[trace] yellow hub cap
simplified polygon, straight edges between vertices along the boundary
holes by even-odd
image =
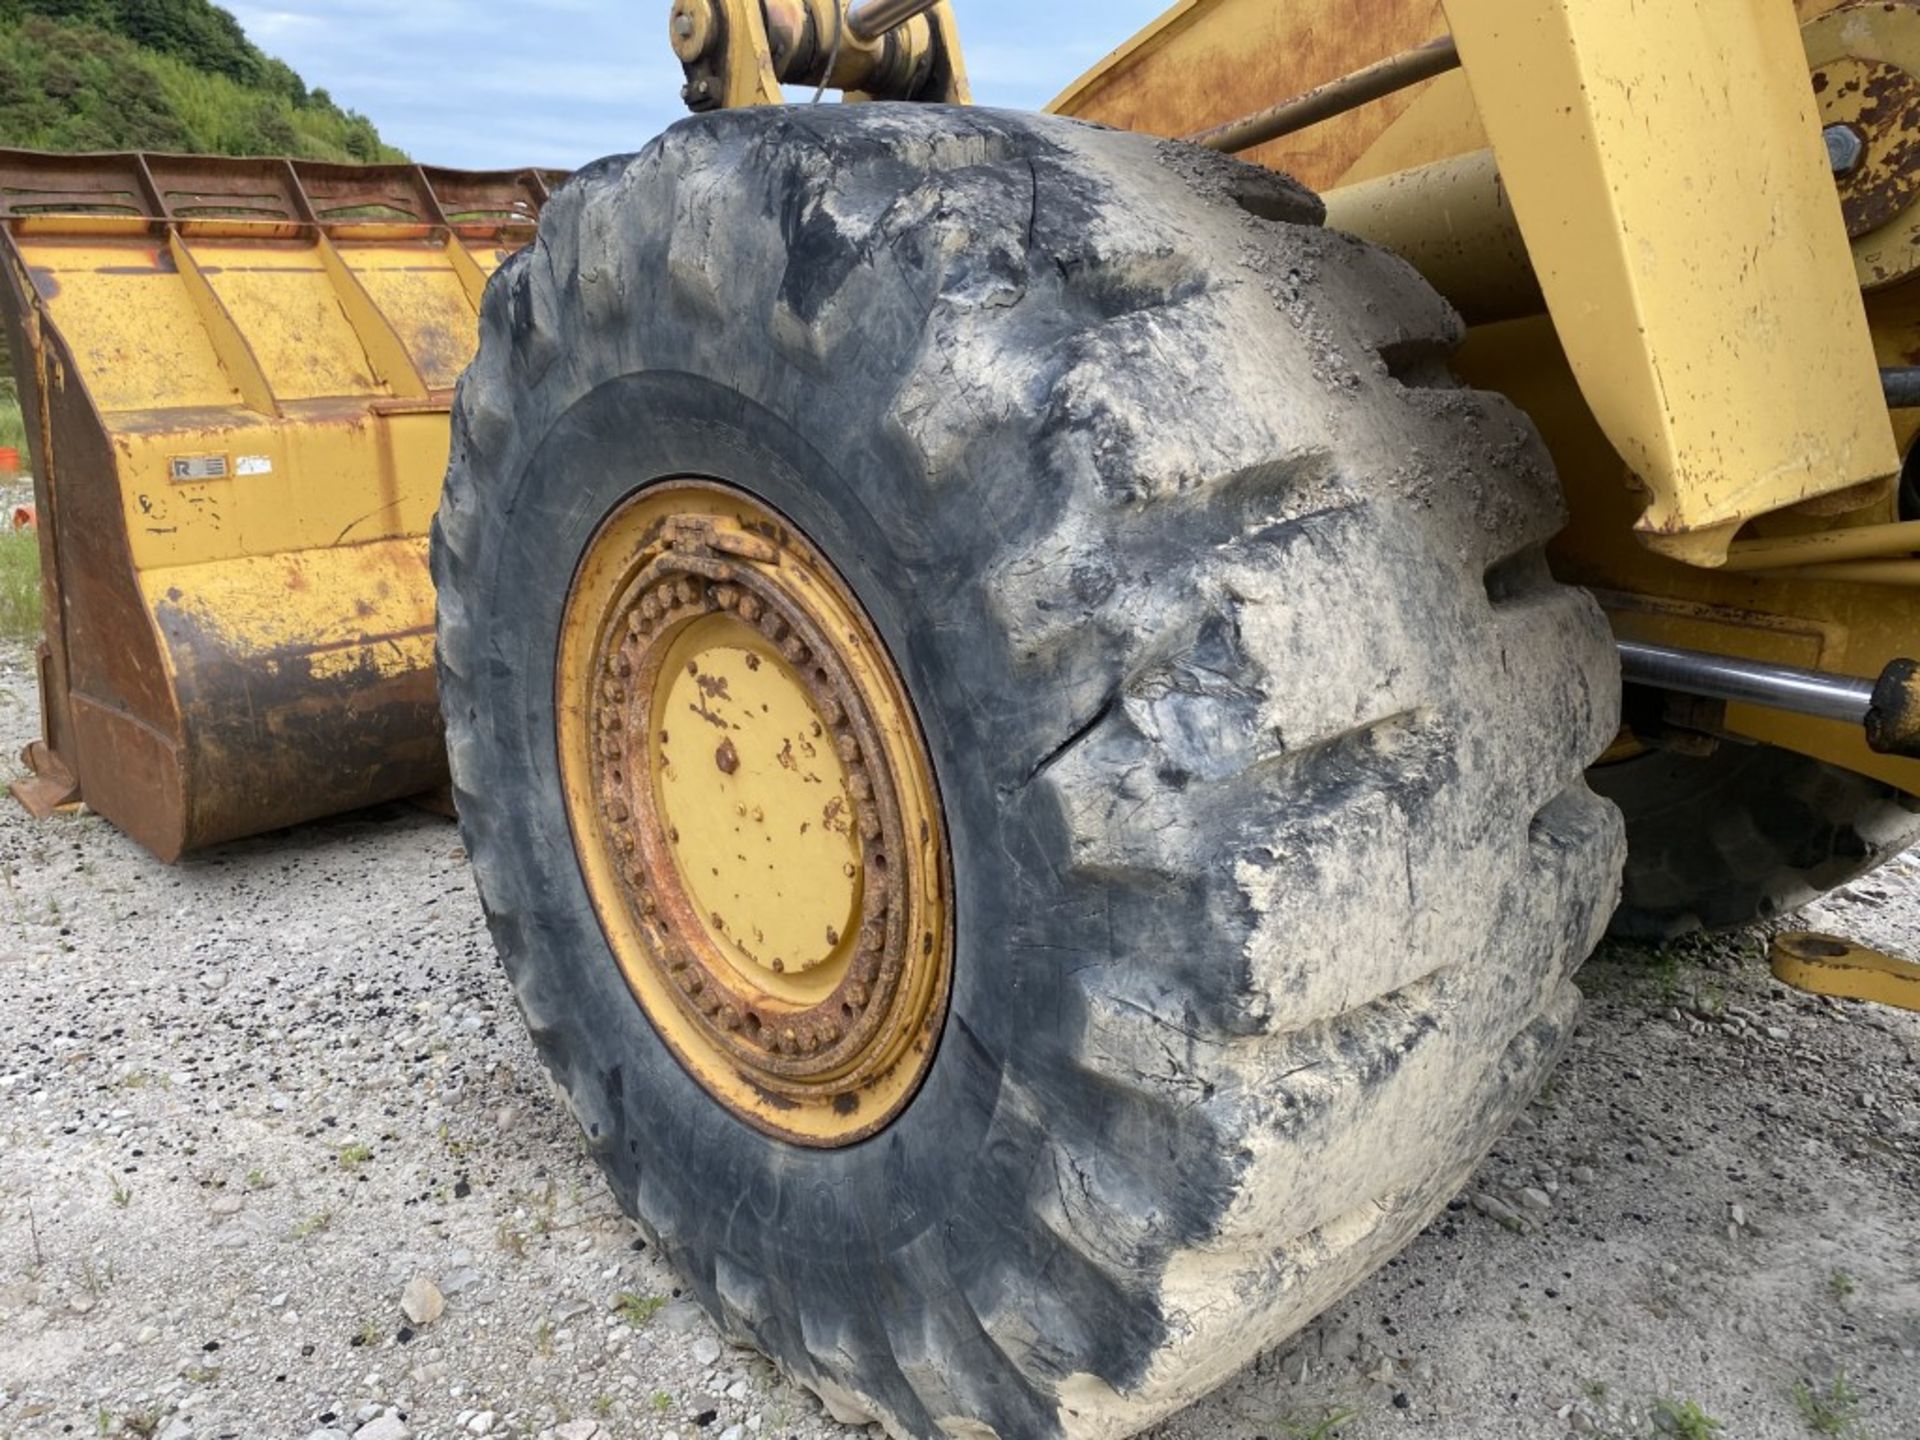
[[[945,837],[930,765],[903,686],[874,628],[824,557],[782,518],[731,487],[687,480],[649,487],[610,515],[587,548],[567,603],[557,674],[560,766],[575,847],[598,918],[624,976],[652,1023],[686,1069],[717,1100],[762,1130],[807,1146],[840,1146],[875,1134],[910,1100],[930,1065],[950,990],[951,948]]]

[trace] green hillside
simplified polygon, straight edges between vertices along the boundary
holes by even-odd
[[[289,66],[254,47],[231,14],[205,0],[0,0],[0,146],[70,151],[133,149],[299,157],[350,162],[400,160],[405,155],[383,143],[371,120],[336,105],[324,90],[310,90]]]

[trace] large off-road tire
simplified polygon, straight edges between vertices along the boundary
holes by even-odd
[[[1622,898],[1610,928],[1625,939],[1662,940],[1699,930],[1729,929],[1788,913],[1894,857],[1920,836],[1920,805],[1880,781],[1775,747],[1723,741],[1706,757],[1656,750],[1593,770],[1591,785],[1623,810],[1629,843]]]
[[[984,111],[867,105],[714,115],[679,124],[638,155],[594,165],[552,200],[537,242],[488,288],[481,349],[456,405],[453,461],[434,537],[444,699],[459,813],[494,936],[534,1037],[618,1196],[729,1335],[762,1350],[841,1413],[877,1417],[897,1436],[1121,1437],[1188,1403],[1324,1308],[1414,1236],[1460,1185],[1563,1048],[1579,1002],[1570,978],[1613,912],[1623,848],[1617,815],[1582,778],[1617,726],[1617,663],[1596,605],[1548,576],[1541,549],[1563,516],[1543,447],[1512,405],[1447,378],[1458,320],[1401,261],[1320,226],[1319,202],[1287,181],[1205,152],[1058,119]],[[806,1150],[742,1124],[677,1064],[616,970],[581,876],[556,769],[555,655],[571,578],[603,518],[648,483],[692,475],[730,482],[785,517],[837,567],[893,655],[937,774],[956,890],[951,1008],[926,1083],[889,1128],[858,1145]]]

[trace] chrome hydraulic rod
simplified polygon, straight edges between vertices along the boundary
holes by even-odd
[[[1749,661],[1715,654],[1621,640],[1617,642],[1624,681],[1723,701],[1752,704],[1816,718],[1864,726],[1874,703],[1876,687],[1872,681],[1788,666]]]
[[[933,8],[939,0],[860,0],[847,11],[846,21],[848,32],[862,43],[874,41],[899,26]]]

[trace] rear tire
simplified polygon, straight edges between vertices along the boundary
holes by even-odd
[[[1618,804],[1625,818],[1629,845],[1622,899],[1610,929],[1623,938],[1660,941],[1698,930],[1722,930],[1773,919],[1857,878],[1901,852],[1920,835],[1920,817],[1913,800],[1879,781],[1780,748],[1723,741],[1709,756],[1696,757],[1658,750],[1594,770],[1589,778],[1595,790]]]
[[[1529,1097],[1568,1038],[1579,999],[1569,979],[1612,913],[1622,850],[1617,814],[1582,779],[1618,722],[1617,663],[1593,600],[1550,579],[1541,548],[1563,521],[1558,489],[1534,431],[1505,400],[1457,388],[1443,368],[1459,322],[1405,264],[1320,225],[1318,201],[1272,174],[1182,146],[1037,115],[867,105],[717,114],[679,124],[637,156],[600,163],[553,198],[537,245],[509,262],[487,292],[481,350],[456,406],[453,462],[434,538],[444,697],[459,812],[494,937],[533,1034],[617,1195],[731,1338],[760,1348],[844,1416],[879,1418],[895,1436],[1122,1437],[1191,1401],[1323,1309],[1421,1230]],[[573,570],[603,517],[652,480],[723,479],[785,515],[838,568],[892,653],[926,738],[952,844],[956,945],[950,1013],[926,1083],[889,1129],[852,1147],[802,1151],[741,1124],[676,1065],[620,978],[583,886],[555,769],[555,643]]]

